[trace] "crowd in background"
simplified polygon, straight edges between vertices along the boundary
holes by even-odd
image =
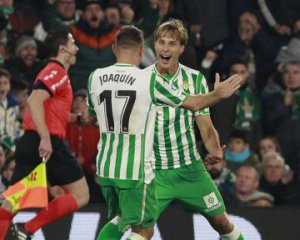
[[[14,158],[15,143],[22,134],[22,120],[26,105],[26,99],[30,93],[36,75],[47,62],[47,54],[42,43],[49,30],[59,28],[68,28],[73,35],[79,48],[76,64],[70,69],[70,77],[74,91],[73,112],[82,114],[79,122],[68,126],[66,140],[87,176],[91,194],[91,202],[101,202],[100,186],[95,182],[95,168],[99,131],[88,122],[86,99],[87,93],[86,88],[89,75],[95,68],[108,66],[115,62],[112,46],[116,32],[123,24],[133,24],[142,29],[145,37],[145,52],[141,67],[147,67],[155,62],[155,54],[153,48],[153,32],[159,24],[170,18],[182,19],[189,31],[189,42],[180,59],[182,64],[201,71],[206,76],[209,88],[213,89],[214,73],[219,72],[224,80],[230,74],[241,74],[244,78],[244,84],[234,96],[219,103],[210,109],[213,122],[220,136],[220,142],[227,145],[223,162],[206,166],[220,189],[227,206],[251,206],[300,205],[300,1],[294,0],[124,0],[0,0],[0,188],[0,193],[7,188],[15,165]],[[53,186],[50,193],[54,198],[61,193],[62,189]],[[199,150],[204,159],[206,153],[198,133]]]

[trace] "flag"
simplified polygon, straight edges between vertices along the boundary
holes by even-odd
[[[23,209],[28,208],[43,208],[48,206],[48,193],[47,189],[46,168],[45,163],[41,163],[27,176],[18,182],[8,188],[2,195],[11,203],[13,208],[13,212]]]

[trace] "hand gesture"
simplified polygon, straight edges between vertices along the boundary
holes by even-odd
[[[226,79],[225,81],[221,82],[220,81],[220,75],[217,73],[216,72],[215,78],[214,89],[221,98],[227,98],[231,96],[235,92],[239,89],[243,80],[242,77],[236,74],[233,75]]]
[[[42,160],[46,163],[49,159],[52,153],[52,147],[50,137],[42,137],[40,141],[39,150],[38,148],[39,152],[39,156],[44,159]]]
[[[223,145],[219,150],[218,152],[214,153],[210,153],[206,155],[204,159],[204,163],[208,165],[211,165],[221,162],[223,159],[224,152],[226,148],[226,145]]]

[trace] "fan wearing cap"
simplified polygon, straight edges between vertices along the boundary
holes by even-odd
[[[15,48],[15,57],[6,61],[5,62],[5,68],[8,69],[12,76],[12,88],[14,89],[18,84],[22,83],[28,85],[29,89],[31,89],[35,78],[41,68],[42,64],[37,58],[37,45],[35,41],[32,37],[27,36],[23,36],[18,39]]]

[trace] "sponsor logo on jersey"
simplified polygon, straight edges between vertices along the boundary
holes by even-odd
[[[52,70],[51,73],[45,76],[44,79],[44,80],[48,81],[47,80],[54,78],[54,77],[57,73],[57,70]]]

